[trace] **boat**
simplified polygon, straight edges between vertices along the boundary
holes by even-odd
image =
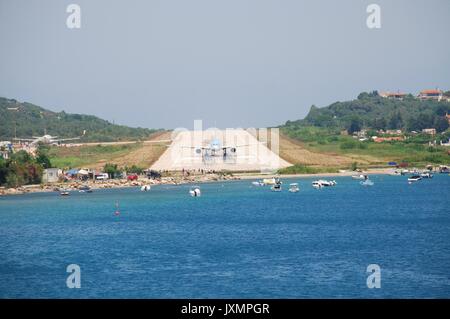
[[[201,191],[199,186],[192,186],[190,190],[189,189],[189,194],[193,197],[200,197],[201,195]]]
[[[252,185],[257,186],[263,186],[266,184],[263,182],[259,181],[256,181],[252,182]]]
[[[70,194],[70,192],[68,190],[64,189],[60,191],[60,195],[63,196],[69,196]]]
[[[278,178],[272,177],[274,178],[267,178],[263,179],[262,183],[265,185],[270,185],[281,184],[281,182]]]
[[[434,177],[433,176],[430,172],[422,172],[420,175],[420,177],[429,179]]]
[[[151,186],[149,185],[143,185],[140,190],[142,191],[140,192],[144,192],[149,191],[151,190]]]
[[[92,193],[92,191],[91,187],[87,186],[88,185],[84,185],[80,187],[79,190],[80,193]]]
[[[320,189],[324,186],[318,181],[313,181],[312,184],[313,188]]]
[[[336,181],[332,180],[331,181],[323,180],[318,180],[317,182],[321,184],[321,185],[325,187],[334,186],[337,184]]]
[[[276,192],[280,192],[282,190],[281,187],[281,183],[276,183],[278,184],[274,184],[271,188],[272,191]]]
[[[375,184],[369,179],[367,179],[363,181],[360,181],[360,184],[363,186],[372,186]]]
[[[409,176],[408,181],[409,183],[416,182],[422,179],[423,178],[419,175],[414,175],[410,177]]]
[[[361,180],[365,180],[367,179],[367,175],[361,174],[360,175],[356,175],[350,176],[353,178],[351,179]]]
[[[299,188],[298,183],[291,183],[289,188],[289,192],[296,193],[294,192],[299,192],[300,189]]]

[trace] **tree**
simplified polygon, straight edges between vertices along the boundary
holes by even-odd
[[[138,174],[138,175],[142,174],[143,170],[144,169],[135,165],[130,166],[132,167],[125,167],[124,171],[125,170],[128,174]]]
[[[399,111],[392,113],[388,121],[388,127],[391,129],[398,129],[403,127],[403,120],[401,115]]]
[[[6,160],[3,159],[3,157],[0,157],[0,185],[1,185],[5,184],[6,180],[6,176],[8,171],[6,164]]]
[[[360,131],[362,126],[362,122],[360,118],[356,117],[353,117],[350,122],[348,128],[347,126],[347,130],[349,134],[353,134],[355,132]]]
[[[41,165],[44,169],[51,168],[52,166],[51,162],[48,156],[48,146],[41,144],[40,146],[39,144],[37,151],[36,162]]]
[[[106,163],[103,170],[106,173],[110,176],[110,178],[114,179],[120,172],[117,165],[118,164]]]
[[[436,117],[434,124],[434,127],[438,133],[446,131],[449,127],[449,124],[447,119],[443,117]]]

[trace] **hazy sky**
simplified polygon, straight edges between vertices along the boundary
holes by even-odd
[[[330,1],[307,0],[150,0],[146,1],[60,0],[0,0],[0,96],[31,102],[56,111],[93,114],[121,124],[154,128],[193,127],[193,119],[203,119],[205,127],[261,127],[275,125],[304,117],[312,104],[319,106],[354,98],[359,92],[371,90],[399,90],[416,93],[424,88],[450,89],[450,0],[356,0]],[[380,4],[382,29],[369,29],[366,25],[366,6],[372,3]],[[81,29],[66,28],[66,7],[72,3],[81,5]]]

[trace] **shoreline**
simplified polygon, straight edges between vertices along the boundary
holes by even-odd
[[[139,187],[146,185],[154,186],[155,185],[184,185],[206,183],[224,182],[240,180],[260,180],[264,178],[270,178],[275,176],[281,178],[299,178],[322,177],[348,177],[361,174],[372,175],[393,175],[394,168],[384,168],[382,169],[369,169],[362,172],[350,171],[323,173],[309,174],[287,174],[283,175],[277,174],[238,173],[222,176],[217,174],[199,175],[194,175],[186,177],[164,177],[160,180],[156,180],[140,179],[136,181],[118,180],[110,180],[105,182],[81,181],[76,181],[64,183],[57,183],[42,185],[27,185],[16,188],[0,188],[0,196],[20,195],[30,193],[36,193],[59,192],[61,188],[70,191],[78,191],[79,187],[85,185],[89,186],[92,190],[120,188]]]

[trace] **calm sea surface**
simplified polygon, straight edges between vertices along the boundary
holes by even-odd
[[[312,179],[285,179],[282,193],[271,192],[269,188],[252,186],[250,181],[202,184],[203,197],[193,198],[188,195],[189,186],[156,186],[145,194],[134,188],[95,191],[91,194],[72,193],[70,197],[65,198],[56,193],[30,194],[0,198],[0,297],[46,298],[51,297],[81,298],[86,297],[111,298],[257,298],[331,298],[338,297],[361,298],[391,298],[450,298],[450,175],[436,175],[433,179],[409,185],[403,176],[373,176],[374,186],[364,187],[349,177],[336,178],[338,186],[317,190],[311,187]],[[66,285],[66,266],[77,263],[81,268],[81,289],[68,289]],[[378,264],[381,268],[381,289],[367,289],[368,264]],[[297,193],[288,193],[286,185],[291,182],[299,182],[301,191]],[[120,203],[121,216],[114,216],[116,200]]]

